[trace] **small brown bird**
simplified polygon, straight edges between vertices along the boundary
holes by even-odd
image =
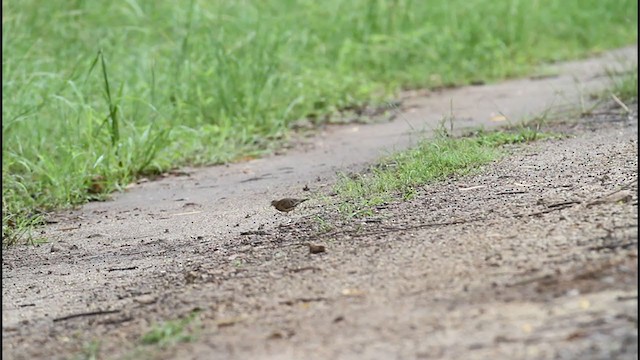
[[[308,198],[302,199],[289,198],[285,198],[283,199],[277,200],[273,200],[271,203],[272,207],[273,206],[279,211],[287,213],[295,209],[295,207],[296,207],[303,202],[308,200]]]

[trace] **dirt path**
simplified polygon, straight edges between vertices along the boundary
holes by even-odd
[[[600,58],[559,65],[557,77],[458,89],[409,99],[403,116],[384,124],[335,127],[286,154],[240,164],[186,171],[190,174],[141,184],[109,202],[88,204],[80,210],[59,214],[59,222],[43,230],[52,242],[36,248],[17,247],[3,251],[3,356],[14,359],[67,358],[95,339],[102,339],[101,355],[108,358],[280,358],[284,359],[495,358],[635,358],[637,351],[637,116],[602,115],[579,120],[572,139],[546,141],[515,149],[512,156],[485,169],[482,174],[427,187],[415,201],[388,205],[372,222],[347,223],[331,235],[315,240],[325,245],[328,252],[312,255],[303,243],[318,230],[314,215],[335,216],[312,200],[292,216],[294,225],[268,207],[271,199],[283,195],[301,196],[305,185],[313,192],[324,192],[338,170],[358,169],[385,151],[407,147],[416,137],[411,129],[434,129],[453,103],[456,127],[503,125],[490,120],[500,113],[517,120],[553,106],[566,106],[607,84],[603,68],[617,66],[616,58],[637,59],[636,47]],[[195,309],[201,310],[192,325],[197,341],[167,347],[139,346],[139,338],[157,321],[187,317]],[[259,229],[264,235],[240,235]]]

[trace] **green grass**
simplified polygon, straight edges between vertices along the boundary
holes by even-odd
[[[289,123],[301,118],[319,119],[346,106],[388,100],[401,88],[434,87],[497,80],[530,73],[538,63],[576,57],[637,42],[637,2],[629,0],[551,0],[529,1],[463,0],[376,0],[328,1],[290,0],[258,1],[135,1],[114,2],[3,0],[2,41],[3,245],[10,245],[29,233],[29,229],[40,222],[42,212],[104,198],[104,194],[123,187],[134,178],[186,164],[214,164],[271,151],[287,138]]]
[[[626,101],[637,102],[638,96],[638,69],[636,64],[634,69],[621,75],[611,75],[613,86],[611,90],[606,93],[609,94],[613,94],[617,96],[620,100],[626,102]]]
[[[155,325],[152,329],[142,336],[140,341],[144,345],[158,345],[162,347],[171,345],[180,342],[188,342],[194,340],[194,335],[190,334],[187,328],[190,323],[195,319],[196,313],[192,313],[187,317],[183,319],[168,321]]]
[[[415,148],[392,155],[382,160],[368,172],[354,176],[343,176],[336,185],[336,192],[340,199],[337,210],[346,217],[371,216],[373,207],[389,202],[399,197],[405,200],[412,198],[420,187],[431,182],[441,180],[454,175],[463,175],[497,159],[504,153],[503,145],[529,142],[558,135],[543,133],[533,128],[523,126],[514,131],[496,131],[490,132],[480,131],[466,137],[454,138],[442,133],[433,139],[424,140]]]
[[[610,85],[606,89],[597,91],[593,93],[589,94],[590,100],[595,100],[587,106],[583,105],[581,111],[575,116],[586,116],[590,115],[600,107],[606,104],[615,104],[614,107],[618,108],[624,113],[632,112],[627,105],[633,103],[637,103],[638,99],[638,69],[637,64],[630,64],[626,61],[620,61],[618,69],[607,69],[606,73],[610,81]]]
[[[154,359],[161,358],[162,353],[171,347],[179,343],[195,341],[199,335],[199,321],[196,317],[202,310],[194,310],[185,317],[173,320],[165,321],[154,324],[151,329],[139,337],[137,344],[132,349],[127,349],[122,353],[118,355],[118,358],[135,360],[146,359]]]

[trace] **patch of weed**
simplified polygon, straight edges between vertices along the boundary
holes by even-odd
[[[148,332],[141,337],[141,343],[145,345],[159,345],[163,347],[182,342],[189,342],[194,340],[194,335],[187,332],[187,327],[192,323],[198,313],[196,311],[185,318],[176,320],[167,321],[156,325]]]
[[[604,90],[589,94],[591,99],[596,101],[591,107],[583,110],[581,115],[591,115],[595,109],[601,106],[605,103],[615,102],[623,111],[628,113],[630,111],[626,103],[631,102],[637,102],[638,96],[638,68],[637,64],[631,65],[621,60],[616,69],[606,69],[606,74],[610,81],[611,85]]]
[[[543,133],[534,128],[522,127],[516,131],[480,131],[470,136],[455,138],[441,135],[431,140],[424,140],[415,148],[389,156],[363,174],[348,176],[343,175],[337,183],[336,190],[341,200],[338,207],[341,214],[351,217],[371,215],[374,207],[385,203],[397,197],[405,200],[410,199],[416,194],[417,188],[430,182],[444,179],[453,175],[465,175],[483,165],[493,161],[502,154],[501,145],[523,143],[549,137],[551,134]]]
[[[618,99],[624,102],[631,101],[637,101],[638,97],[638,68],[636,64],[635,68],[620,75],[610,74],[613,84],[612,89],[607,93],[617,96]]]
[[[330,221],[329,221],[323,217],[318,215],[317,214],[314,218],[316,223],[318,224],[318,230],[319,234],[327,233],[333,230],[334,228]]]

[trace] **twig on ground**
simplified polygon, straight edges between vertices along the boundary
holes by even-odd
[[[611,95],[613,99],[618,105],[624,109],[627,114],[631,113],[630,109],[614,94],[612,93]]]
[[[544,210],[530,213],[520,214],[514,214],[513,216],[517,218],[531,216],[535,216],[544,214],[556,211],[559,211],[573,206],[580,203],[581,202],[570,202],[558,205],[554,207],[548,208]]]
[[[121,271],[134,270],[138,268],[138,266],[130,266],[132,267],[118,268],[111,268],[107,269],[108,272],[117,271]]]
[[[499,192],[495,194],[498,195],[508,195],[521,194],[525,194],[528,192],[526,191],[502,191],[504,192]]]
[[[305,266],[307,267],[293,268],[288,270],[291,272],[296,273],[310,270],[315,272],[316,271],[321,271],[321,268],[313,266]]]
[[[462,191],[468,191],[477,189],[484,188],[487,186],[485,185],[476,185],[478,186],[474,186],[465,188],[460,188],[457,190]]]
[[[623,184],[618,188],[604,195],[593,198],[587,202],[586,201],[587,206],[597,205],[598,204],[604,199],[622,191],[627,189],[634,184],[637,184],[638,180],[637,178],[633,180]]]
[[[552,209],[550,208],[562,207],[566,205],[574,205],[579,204],[582,202],[580,201],[574,200],[570,200],[568,201],[564,201],[551,204],[547,205],[547,208]]]
[[[515,214],[514,217],[534,216],[561,210],[580,204],[586,204],[587,207],[599,204],[606,198],[611,196],[621,191],[628,189],[633,184],[637,183],[637,179],[624,183],[619,187],[617,189],[603,195],[598,196],[584,201],[568,201],[550,205],[547,209],[527,214]]]
[[[251,235],[260,235],[258,236],[271,235],[267,232],[262,230],[251,230],[249,231],[245,231],[240,233],[240,235],[244,236]]]
[[[201,211],[190,211],[192,212],[187,212],[181,213],[171,214],[171,216],[181,216],[197,214],[203,212]]]
[[[115,310],[102,310],[90,312],[80,313],[73,314],[53,319],[53,322],[56,322],[63,321],[75,318],[101,315],[112,314],[120,312],[122,310],[117,309]]]
[[[301,302],[305,303],[312,302],[317,302],[326,301],[330,299],[323,297],[317,297],[315,298],[299,298],[288,300],[281,301],[280,304],[292,306],[290,305]]]

